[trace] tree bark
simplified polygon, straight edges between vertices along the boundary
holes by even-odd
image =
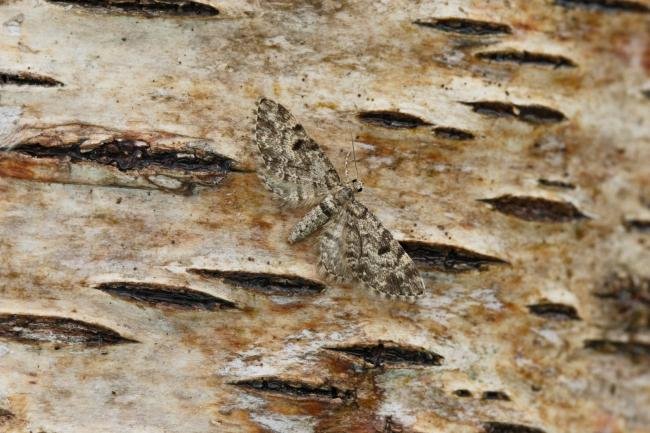
[[[422,1],[215,1],[179,3],[175,0],[0,1],[0,239],[0,432],[486,432],[491,433],[650,432],[650,379],[650,145],[650,3],[644,0]],[[288,107],[343,175],[346,156],[355,142],[359,175],[366,187],[359,197],[409,251],[425,278],[427,293],[415,303],[380,299],[358,285],[326,281],[318,272],[318,245],[312,239],[290,246],[285,239],[305,210],[284,209],[257,179],[250,137],[256,100],[264,95]]]

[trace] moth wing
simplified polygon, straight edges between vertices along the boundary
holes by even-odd
[[[407,298],[413,298],[423,295],[425,287],[424,283],[412,260],[392,235],[370,211],[361,203],[352,198],[345,206],[343,219],[344,223],[342,241],[344,243],[345,273],[360,281],[369,289],[377,292],[388,297]]]
[[[314,140],[309,137],[304,129],[285,107],[269,99],[263,98],[258,102],[254,140],[261,157],[261,162],[258,166],[258,173],[266,186],[289,206],[305,206],[313,203],[328,192],[340,186],[342,181],[330,161]]]
[[[345,258],[346,250],[345,232],[346,226],[347,213],[342,210],[334,219],[329,222],[321,233],[320,238],[320,259],[319,263],[321,272],[331,279],[338,281],[344,281],[352,278],[347,268],[347,262]]]

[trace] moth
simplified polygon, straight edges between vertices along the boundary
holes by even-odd
[[[262,98],[257,104],[254,142],[261,158],[257,171],[265,186],[290,207],[312,207],[290,232],[287,242],[291,244],[301,241],[320,229],[320,269],[327,277],[340,281],[360,281],[366,288],[388,297],[413,298],[424,294],[424,283],[412,260],[392,235],[364,205],[355,199],[355,195],[363,190],[362,183],[357,179],[344,183],[330,161],[318,145],[285,107],[269,99]]]

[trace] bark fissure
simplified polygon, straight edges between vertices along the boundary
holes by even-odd
[[[104,326],[98,325],[64,317],[15,314],[0,314],[0,337],[13,341],[32,344],[47,343],[79,345],[91,347],[135,342]]]
[[[158,307],[165,307],[181,309],[194,309],[215,311],[215,310],[236,308],[236,304],[230,301],[202,292],[183,287],[165,285],[149,283],[133,282],[110,282],[100,284],[95,288],[114,296],[132,302]]]
[[[414,22],[417,25],[436,29],[445,32],[455,33],[468,36],[508,35],[512,33],[511,27],[507,24],[488,21],[485,21],[463,18],[448,17],[450,18],[440,18],[428,20],[418,20]]]
[[[204,3],[182,0],[77,0],[46,0],[52,3],[66,5],[72,5],[93,10],[105,11],[150,16],[170,16],[193,17],[211,17],[219,14],[219,10],[213,6]]]

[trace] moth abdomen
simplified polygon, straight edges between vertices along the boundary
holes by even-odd
[[[289,236],[288,241],[292,244],[301,240],[307,237],[328,222],[332,216],[337,213],[339,206],[332,195],[328,195],[324,200],[310,210],[293,228]]]

